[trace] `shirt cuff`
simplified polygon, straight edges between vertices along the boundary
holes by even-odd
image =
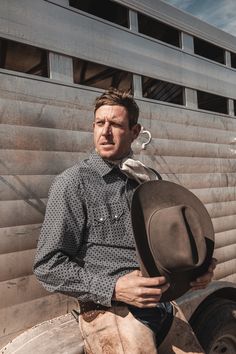
[[[111,307],[111,303],[114,290],[117,280],[120,276],[121,275],[111,276],[98,275],[94,277],[93,277],[91,282],[90,285],[90,293],[92,296],[94,302],[98,304],[100,304],[104,306]]]

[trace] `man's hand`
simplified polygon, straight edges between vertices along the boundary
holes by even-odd
[[[216,268],[217,260],[214,258],[212,258],[211,263],[209,267],[207,272],[198,278],[194,281],[190,283],[191,287],[191,290],[194,290],[205,289],[212,280],[214,275],[214,269]]]
[[[116,283],[113,296],[113,300],[124,302],[131,305],[141,308],[148,308],[155,307],[160,300],[163,293],[169,288],[169,284],[167,283],[166,278],[162,276],[158,277],[147,278],[142,276],[141,271],[137,270],[130,273],[119,278]]]

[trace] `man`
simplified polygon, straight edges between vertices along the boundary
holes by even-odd
[[[51,188],[45,217],[38,245],[34,268],[36,275],[48,291],[56,291],[76,297],[79,302],[81,315],[79,321],[87,353],[110,353],[114,354],[127,353],[137,354],[146,353],[157,353],[156,344],[159,345],[169,330],[173,317],[173,309],[171,303],[161,303],[161,296],[168,289],[169,285],[164,277],[144,278],[141,273],[136,257],[130,214],[130,205],[133,192],[138,185],[144,181],[159,178],[152,170],[132,160],[131,144],[139,136],[140,128],[138,122],[139,108],[131,95],[127,92],[111,89],[98,97],[95,104],[93,129],[95,150],[88,159],[65,171],[57,177]],[[207,273],[191,284],[193,289],[205,288],[213,277],[214,262]]]

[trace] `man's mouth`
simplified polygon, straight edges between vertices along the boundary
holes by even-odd
[[[103,142],[99,145],[105,146],[114,145],[114,142]]]

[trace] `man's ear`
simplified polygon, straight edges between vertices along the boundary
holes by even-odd
[[[136,124],[130,129],[132,129],[133,135],[133,140],[135,140],[138,136],[141,130],[141,126],[140,124]]]

